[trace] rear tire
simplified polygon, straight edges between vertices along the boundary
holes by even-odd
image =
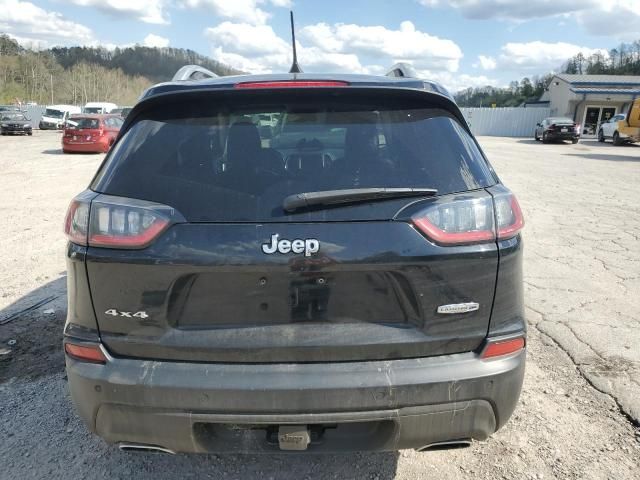
[[[604,134],[602,129],[601,128],[598,132],[598,142],[602,143],[606,141],[605,140]]]
[[[623,144],[622,140],[621,140],[618,132],[616,130],[613,135],[613,144],[616,146],[620,146]]]
[[[572,144],[577,144],[579,140],[580,139],[572,139],[571,142],[572,140]]]

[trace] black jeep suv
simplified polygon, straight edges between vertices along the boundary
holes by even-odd
[[[513,194],[499,181],[449,94],[437,84],[409,78],[290,74],[232,77],[160,84],[148,90],[127,118],[117,140],[88,189],[72,200],[66,220],[69,306],[64,339],[69,386],[77,410],[93,432],[122,447],[178,452],[390,450],[464,444],[473,439],[484,439],[505,424],[517,404],[525,367],[525,322],[523,317],[521,211]]]

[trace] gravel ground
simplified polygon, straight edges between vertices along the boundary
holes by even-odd
[[[528,221],[526,233],[527,314],[530,325],[527,372],[520,404],[508,425],[485,442],[476,442],[469,449],[439,452],[309,456],[274,455],[174,456],[123,453],[87,433],[69,402],[60,343],[65,313],[64,242],[60,227],[69,199],[86,186],[103,156],[99,155],[59,155],[59,133],[35,131],[33,137],[13,138],[0,137],[0,200],[4,268],[0,269],[0,323],[42,299],[50,301],[26,313],[18,314],[0,328],[0,478],[154,478],[259,478],[416,479],[501,478],[640,479],[640,430],[632,424],[633,394],[627,403],[623,386],[636,382],[638,346],[631,327],[639,318],[623,301],[634,306],[640,297],[637,283],[623,278],[639,278],[637,238],[638,209],[631,201],[640,176],[640,148],[617,148],[584,142],[578,145],[534,145],[518,139],[482,138],[481,142],[504,181],[518,193]],[[615,305],[620,312],[594,324],[585,322],[586,333],[580,337],[581,323]],[[632,237],[608,235],[606,243],[597,243],[598,224],[606,234],[616,227]],[[567,231],[589,216],[595,215],[573,240]],[[573,343],[553,329],[576,328]],[[621,244],[620,256],[606,254],[610,240]],[[614,206],[621,210],[611,219]],[[591,354],[580,356],[588,348]]]

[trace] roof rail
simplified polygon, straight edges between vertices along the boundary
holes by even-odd
[[[207,78],[217,78],[218,75],[205,68],[198,65],[185,65],[177,71],[175,75],[173,76],[172,81],[182,81],[201,80]]]
[[[415,78],[419,78],[417,73],[412,65],[402,62],[393,65],[389,71],[384,75],[391,77],[400,77]]]

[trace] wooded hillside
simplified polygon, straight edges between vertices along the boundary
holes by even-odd
[[[48,50],[34,51],[25,49],[7,35],[0,35],[0,104],[35,101],[39,104],[83,104],[89,101],[108,101],[123,105],[132,105],[148,86],[161,81],[168,81],[179,68],[187,64],[198,64],[220,75],[227,75],[239,72],[216,61],[190,50],[171,48],[153,48],[138,46],[114,50],[86,47],[56,47]]]

